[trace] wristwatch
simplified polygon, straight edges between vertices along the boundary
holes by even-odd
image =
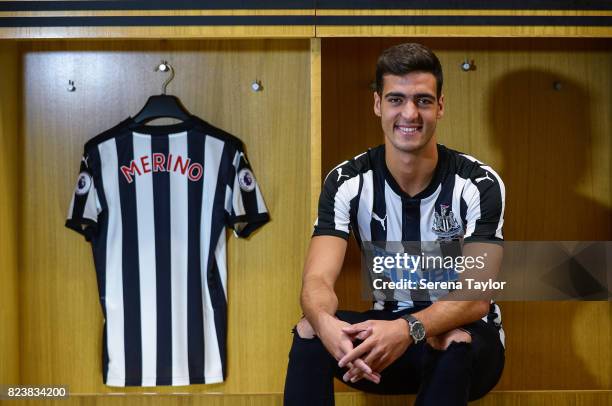
[[[416,344],[424,340],[426,336],[425,328],[422,322],[415,317],[411,314],[406,314],[401,316],[408,324],[409,329],[409,333],[413,340],[415,344]]]

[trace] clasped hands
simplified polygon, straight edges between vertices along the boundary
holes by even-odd
[[[401,319],[391,321],[381,320],[370,320],[352,325],[342,321],[335,319],[334,326],[328,324],[329,329],[325,332],[321,331],[320,337],[330,353],[338,360],[338,365],[349,369],[342,378],[346,381],[355,382],[363,378],[378,384],[381,378],[380,372],[383,370],[405,352],[412,340],[408,333],[407,323]],[[353,346],[356,340],[362,341],[357,346]]]
[[[406,321],[400,318],[392,321],[378,320],[370,320],[352,325],[345,323],[341,330],[346,337],[344,341],[349,343],[350,347],[346,344],[344,354],[337,358],[339,367],[347,367],[350,369],[343,376],[344,381],[356,382],[363,378],[367,379],[377,384],[381,381],[381,372],[403,354],[413,342],[413,338],[409,335]],[[436,350],[443,351],[447,349],[451,342],[465,342],[470,343],[472,339],[470,334],[465,330],[458,328],[436,336],[428,337],[427,342],[429,346]],[[353,348],[353,342],[357,340],[363,341]]]

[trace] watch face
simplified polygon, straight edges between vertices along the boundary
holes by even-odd
[[[419,342],[425,338],[425,331],[424,326],[420,321],[416,321],[412,323],[411,324],[410,333],[415,342]]]

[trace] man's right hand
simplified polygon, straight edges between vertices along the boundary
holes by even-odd
[[[326,314],[319,320],[317,333],[323,344],[329,353],[338,361],[354,348],[353,339],[356,338],[362,340],[366,339],[370,332],[366,331],[362,332],[359,336],[355,337],[348,335],[342,329],[351,325],[334,317]],[[380,382],[380,374],[373,372],[369,366],[364,362],[362,358],[357,358],[351,363],[346,365],[349,370],[355,367],[360,369],[363,373],[363,377],[377,384]]]

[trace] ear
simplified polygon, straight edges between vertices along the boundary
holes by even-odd
[[[444,94],[442,94],[438,100],[438,104],[439,108],[437,114],[437,119],[439,119],[443,117],[445,109],[444,108],[444,102],[445,104],[444,98]]]
[[[373,93],[374,101],[374,107],[373,105],[374,113],[377,115],[375,116],[381,117],[381,98],[377,92],[375,92]]]

